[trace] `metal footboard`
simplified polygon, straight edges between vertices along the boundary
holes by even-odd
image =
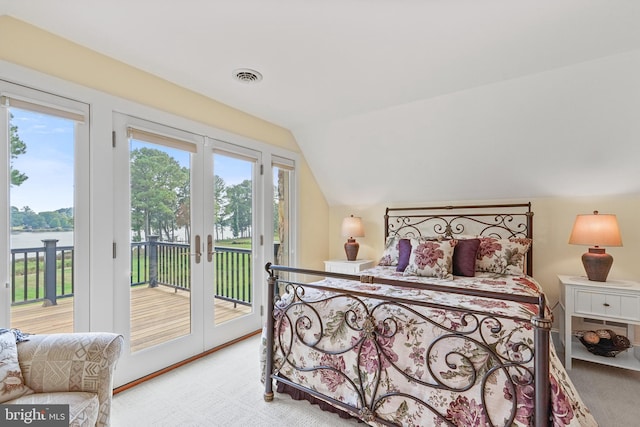
[[[266,333],[266,362],[265,401],[273,400],[273,380],[281,382],[322,400],[367,422],[374,422],[379,425],[397,425],[392,418],[378,412],[382,404],[393,399],[403,399],[422,411],[429,411],[445,425],[455,425],[425,399],[428,390],[442,390],[450,394],[460,393],[476,386],[479,390],[479,399],[487,412],[489,408],[485,406],[485,395],[491,394],[490,383],[498,375],[506,379],[504,393],[510,395],[511,410],[503,425],[511,425],[522,402],[518,401],[518,390],[532,388],[535,395],[533,418],[534,426],[548,426],[550,421],[549,340],[551,321],[546,315],[546,303],[544,295],[528,296],[430,284],[426,285],[369,276],[359,276],[293,268],[267,264],[268,280],[268,319]],[[383,295],[351,290],[347,293],[333,287],[325,287],[322,282],[308,283],[278,279],[279,274],[286,277],[306,275],[354,280],[363,283],[419,288],[435,291],[535,305],[539,314],[531,318],[497,315],[488,311],[469,310],[440,304],[387,297]],[[405,314],[409,318],[429,325],[441,332],[424,350],[431,381],[426,381],[413,373],[401,361],[393,360],[384,350],[385,339],[403,339],[399,331],[407,328],[403,321],[386,314],[390,309]],[[349,301],[351,308],[344,313],[344,327],[355,333],[350,347],[337,350],[326,350],[321,343],[326,327],[313,304],[323,304],[327,300],[305,301],[305,295],[313,289],[330,292],[333,298],[342,298]],[[282,362],[303,373],[323,372],[337,377],[352,389],[358,403],[346,403],[277,374],[282,366],[274,366],[274,349],[278,350]],[[533,343],[526,341],[496,341],[485,335],[483,330],[500,331],[506,319],[524,324],[533,331]],[[300,366],[292,350],[294,340],[326,356],[326,361],[312,366]],[[464,368],[467,382],[453,385],[432,366],[431,362],[439,353],[446,353],[444,357],[454,376],[456,369]],[[403,376],[416,392],[385,389],[382,383],[382,365]],[[452,349],[452,342],[460,346],[476,349],[490,360],[486,371],[469,370],[468,356]],[[357,374],[350,377],[330,362],[334,356],[348,353],[355,356]],[[424,310],[444,310],[453,317],[460,319],[461,326],[454,328],[440,323],[424,314]],[[363,368],[364,352],[377,358],[377,371],[366,393],[364,387],[367,375]],[[284,325],[291,326],[291,335],[284,339],[279,332]],[[281,301],[279,290],[288,290],[289,300]],[[317,333],[304,335],[301,331],[314,329]],[[488,416],[490,426],[494,424]]]

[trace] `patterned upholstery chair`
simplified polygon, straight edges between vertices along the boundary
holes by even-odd
[[[69,420],[70,426],[109,426],[113,383],[113,373],[117,361],[121,353],[124,339],[121,335],[110,333],[66,333],[56,334],[30,335],[26,341],[17,344],[18,359],[25,384],[33,390],[33,394],[26,395],[4,403],[29,404],[70,404]]]

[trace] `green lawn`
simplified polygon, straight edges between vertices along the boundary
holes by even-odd
[[[238,249],[251,249],[251,238],[239,238],[237,239],[231,239],[219,240],[215,242],[215,246],[228,247]]]

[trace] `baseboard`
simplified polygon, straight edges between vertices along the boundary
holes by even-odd
[[[113,395],[114,395],[131,388],[144,382],[192,362],[206,356],[254,336],[261,333],[261,329],[240,337],[226,343],[184,360],[152,373],[133,381],[118,387],[113,390]]]

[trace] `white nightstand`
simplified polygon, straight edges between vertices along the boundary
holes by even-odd
[[[572,335],[572,317],[580,317],[605,321],[605,325],[596,325],[593,329],[607,328],[606,321],[627,324],[627,336],[632,343],[634,339],[634,325],[640,325],[640,283],[632,281],[611,280],[606,282],[589,281],[586,277],[580,277],[560,275],[559,279],[561,288],[560,304],[565,313],[560,320],[560,337],[565,349],[565,369],[571,369],[572,358],[640,371],[640,347],[633,347],[612,357],[598,356],[589,352],[576,337]]]
[[[374,266],[374,262],[371,260],[357,260],[353,261],[341,260],[327,260],[329,261],[324,261],[325,265],[325,271],[330,272],[349,274],[354,274],[358,273],[363,270],[370,268]]]

